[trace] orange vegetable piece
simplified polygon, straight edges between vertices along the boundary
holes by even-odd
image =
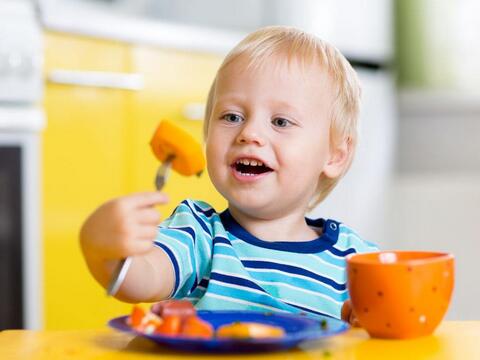
[[[235,323],[228,324],[221,326],[217,329],[216,336],[220,338],[237,338],[241,339],[248,338],[274,338],[283,337],[285,333],[282,327],[274,326],[260,323],[250,322],[233,322]]]
[[[181,327],[182,323],[182,318],[179,316],[172,315],[174,316],[167,316],[162,318],[163,322],[158,326],[154,332],[158,334],[169,336],[176,336],[180,334]]]
[[[159,326],[163,323],[163,320],[155,314],[148,312],[142,320],[141,324],[135,329],[137,330],[145,333],[150,334],[154,333]]]
[[[208,339],[212,338],[214,334],[214,330],[211,324],[207,322],[196,316],[191,316],[186,318],[185,317],[182,327],[181,336],[196,338],[201,338]]]
[[[199,174],[204,170],[206,163],[201,144],[190,134],[174,123],[166,120],[162,120],[155,131],[150,143],[153,153],[160,162],[164,162],[169,156],[174,156],[172,164],[173,169],[182,175],[189,176]]]
[[[134,305],[131,312],[130,316],[127,321],[130,326],[134,328],[135,328],[139,327],[142,322],[142,321],[146,314],[144,309],[137,305]]]

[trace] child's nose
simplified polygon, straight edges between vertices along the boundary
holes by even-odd
[[[255,144],[259,146],[264,146],[266,142],[264,131],[259,123],[251,120],[247,120],[242,127],[241,131],[237,137],[237,143],[242,144]]]

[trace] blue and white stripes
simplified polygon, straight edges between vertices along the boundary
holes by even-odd
[[[175,287],[172,297],[177,298],[186,298],[192,301],[198,309],[228,309],[270,311],[304,312],[313,316],[320,314],[339,318],[342,304],[348,297],[346,286],[345,256],[351,253],[377,251],[376,246],[361,239],[351,229],[340,223],[330,220],[306,220],[309,225],[323,229],[322,235],[315,240],[304,242],[268,242],[258,239],[241,227],[230,214],[228,210],[220,214],[207,204],[199,201],[185,200],[179,205],[170,218],[166,220],[160,225],[156,243],[171,259],[175,273]]]

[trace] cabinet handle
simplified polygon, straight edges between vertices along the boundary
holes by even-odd
[[[91,71],[69,70],[58,69],[50,72],[47,77],[48,82],[59,84],[93,87],[109,88],[113,89],[132,90],[137,91],[143,89],[144,85],[144,78],[142,74],[134,73],[121,73],[113,72]]]
[[[204,118],[205,113],[206,105],[205,103],[195,103],[191,102],[193,103],[187,103],[183,108],[183,114],[186,119],[194,121],[202,121]]]

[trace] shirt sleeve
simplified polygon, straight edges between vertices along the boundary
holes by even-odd
[[[346,252],[359,253],[366,253],[379,251],[379,247],[375,243],[365,240],[358,235],[355,231],[341,223],[339,238],[336,247],[344,249],[349,251]]]
[[[174,288],[170,298],[183,298],[189,295],[196,287],[203,277],[208,276],[211,268],[212,240],[212,228],[205,210],[200,204],[190,200],[185,200],[175,209],[171,216],[159,225],[155,245],[163,250],[171,260],[174,271],[175,279]]]
[[[346,257],[351,254],[358,253],[362,253],[375,252],[379,250],[379,247],[375,244],[371,242],[365,240],[360,237],[355,231],[341,223],[340,228],[339,237],[337,242],[331,252],[338,256],[343,258],[342,262],[343,262],[342,266],[345,268],[342,281],[346,286],[347,282],[346,261]],[[342,303],[348,299],[349,299],[349,295],[348,291],[344,291],[341,295],[341,299]],[[338,306],[338,318],[340,318],[341,306]]]

